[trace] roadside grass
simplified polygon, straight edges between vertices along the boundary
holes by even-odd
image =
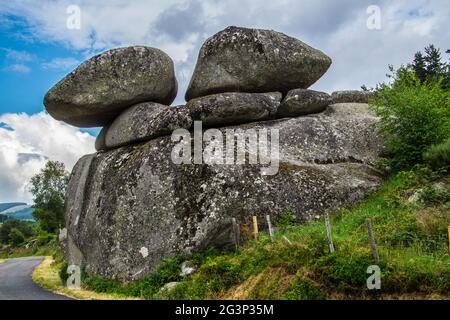
[[[41,246],[31,247],[25,248],[27,247],[17,247],[5,249],[0,249],[0,259],[17,258],[33,256],[49,256],[53,255],[56,250],[58,250],[58,245],[56,240],[55,240]]]
[[[53,292],[70,297],[74,299],[89,300],[122,300],[137,299],[133,298],[111,293],[112,294],[99,293],[84,289],[70,289],[66,287],[60,277],[60,267],[52,257],[46,256],[44,260],[34,271],[31,278],[42,287]]]

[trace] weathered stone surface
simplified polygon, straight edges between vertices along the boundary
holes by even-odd
[[[95,149],[98,151],[102,151],[107,149],[106,144],[105,137],[106,139],[106,133],[109,127],[109,125],[107,125],[103,127],[97,136],[95,142]]]
[[[229,93],[216,94],[190,100],[187,105],[193,120],[201,120],[204,126],[219,126],[245,123],[269,119],[274,117],[281,100],[282,94],[277,92],[271,93],[246,93],[233,92]]]
[[[210,94],[226,92],[267,92],[278,91],[284,93],[296,88],[307,88],[319,79],[327,70],[331,64],[331,59],[322,52],[307,45],[299,40],[278,32],[270,30],[239,28],[241,27],[228,27],[206,40],[201,49],[195,69],[186,94],[186,102],[191,99]]]
[[[126,110],[116,118],[105,133],[105,144],[106,148],[114,148],[120,146],[127,145],[152,139],[161,136],[171,134],[174,129],[183,128],[189,129],[192,125],[192,121],[187,108],[183,106],[177,107],[170,107],[156,103],[146,102],[134,106]]]
[[[292,117],[304,115],[321,112],[326,109],[326,107],[332,103],[331,96],[324,92],[320,92],[312,90],[304,89],[296,89],[289,91],[278,109],[277,116],[280,117]]]
[[[281,119],[230,127],[225,129],[278,129],[280,138],[280,160],[278,173],[270,176],[261,175],[261,165],[240,165],[174,164],[170,157],[175,144],[169,136],[160,137],[137,145],[124,147],[83,157],[74,168],[68,188],[67,211],[67,227],[71,245],[66,253],[69,263],[81,263],[87,272],[127,280],[140,278],[152,272],[164,258],[203,249],[211,245],[220,245],[231,242],[231,217],[250,222],[251,216],[256,213],[263,224],[265,215],[270,214],[274,220],[289,211],[294,213],[298,221],[312,219],[325,210],[352,204],[363,198],[364,194],[377,188],[382,179],[377,171],[370,164],[377,159],[382,143],[373,124],[378,121],[363,104],[357,113],[345,104],[332,106],[322,113],[302,117]]]
[[[331,98],[332,96],[333,103],[368,103],[368,101],[373,95],[373,93],[368,91],[356,90],[346,90],[342,91],[336,91],[332,93]]]
[[[151,101],[166,104],[171,104],[177,93],[177,84],[174,72],[174,66],[170,57],[159,49],[140,46],[135,46],[110,50],[87,60],[49,90],[44,99],[44,103],[48,111],[55,119],[64,121],[72,125],[83,127],[103,126],[109,122],[122,111],[126,108],[134,104],[146,101]]]

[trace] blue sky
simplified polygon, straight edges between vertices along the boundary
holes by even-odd
[[[19,17],[11,15],[5,15],[7,23],[0,23],[0,95],[2,99],[0,106],[0,114],[22,112],[33,114],[44,111],[43,98],[48,89],[56,83],[81,62],[85,57],[81,52],[54,42],[30,38],[26,23]],[[98,134],[98,128],[84,130],[94,135]]]
[[[28,183],[30,177],[41,169],[47,159],[63,161],[69,171],[82,155],[94,152],[94,142],[98,129],[76,128],[53,119],[43,109],[43,98],[48,89],[84,60],[95,54],[115,47],[131,45],[145,45],[160,48],[174,60],[179,89],[174,105],[184,103],[184,94],[195,65],[199,49],[206,38],[230,25],[278,30],[299,39],[323,51],[334,60],[329,70],[312,88],[328,92],[347,89],[358,89],[362,84],[371,87],[385,80],[388,65],[400,66],[411,61],[415,52],[432,43],[444,51],[450,47],[450,0],[283,0],[268,2],[256,0],[15,0],[0,0],[0,202],[15,201],[31,202]],[[68,9],[73,4],[80,9],[81,29],[73,30],[67,29]],[[367,22],[371,17],[370,5],[375,5],[379,10],[379,28],[368,28]]]

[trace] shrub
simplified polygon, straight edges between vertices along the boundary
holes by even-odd
[[[12,228],[8,236],[9,237],[9,241],[12,245],[17,246],[18,246],[24,242],[25,241],[25,237],[23,233],[18,229],[16,228]]]
[[[436,145],[431,146],[423,155],[424,161],[428,164],[434,169],[446,168],[450,166],[450,136],[444,143]]]
[[[23,239],[20,243],[24,242],[28,238],[34,235],[34,230],[32,227],[31,223],[11,218],[5,221],[0,228],[0,242],[5,244],[10,243],[17,245],[17,241],[19,241],[19,237],[23,237]],[[12,232],[14,228],[17,231]]]
[[[448,187],[437,187],[432,185],[424,188],[420,193],[419,198],[421,202],[427,205],[433,205],[442,204],[448,201],[450,201],[450,188]]]
[[[326,299],[326,294],[320,286],[309,278],[302,276],[298,276],[294,281],[291,286],[290,290],[284,293],[282,297],[283,299],[292,300],[322,300]]]
[[[392,84],[381,84],[375,93],[375,99],[370,102],[372,107],[380,118],[380,129],[386,138],[387,148],[391,158],[392,167],[394,170],[407,169],[423,162],[422,154],[433,145],[440,144],[450,137],[450,92],[442,88],[440,81],[421,83],[409,68],[403,67],[396,71],[389,67],[393,73],[391,77],[393,80]]]
[[[292,211],[288,211],[277,219],[275,224],[277,225],[275,226],[282,230],[285,230],[287,227],[292,226],[295,224],[295,216]]]

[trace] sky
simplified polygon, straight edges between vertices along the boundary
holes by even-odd
[[[414,53],[433,43],[444,52],[450,47],[450,0],[340,0],[287,0],[271,1],[249,0],[112,0],[0,0],[0,202],[23,201],[31,204],[32,198],[29,192],[29,179],[41,169],[48,160],[62,161],[69,171],[82,155],[95,152],[94,143],[98,128],[76,128],[55,120],[46,113],[42,102],[46,91],[83,61],[96,54],[112,48],[131,45],[144,45],[163,49],[174,61],[179,87],[174,105],[184,103],[184,94],[195,65],[199,49],[206,38],[231,25],[276,30],[299,39],[329,55],[333,61],[329,71],[310,88],[329,92],[347,89],[359,89],[362,84],[371,87],[386,80],[387,66],[391,64],[397,67],[412,60]]]

